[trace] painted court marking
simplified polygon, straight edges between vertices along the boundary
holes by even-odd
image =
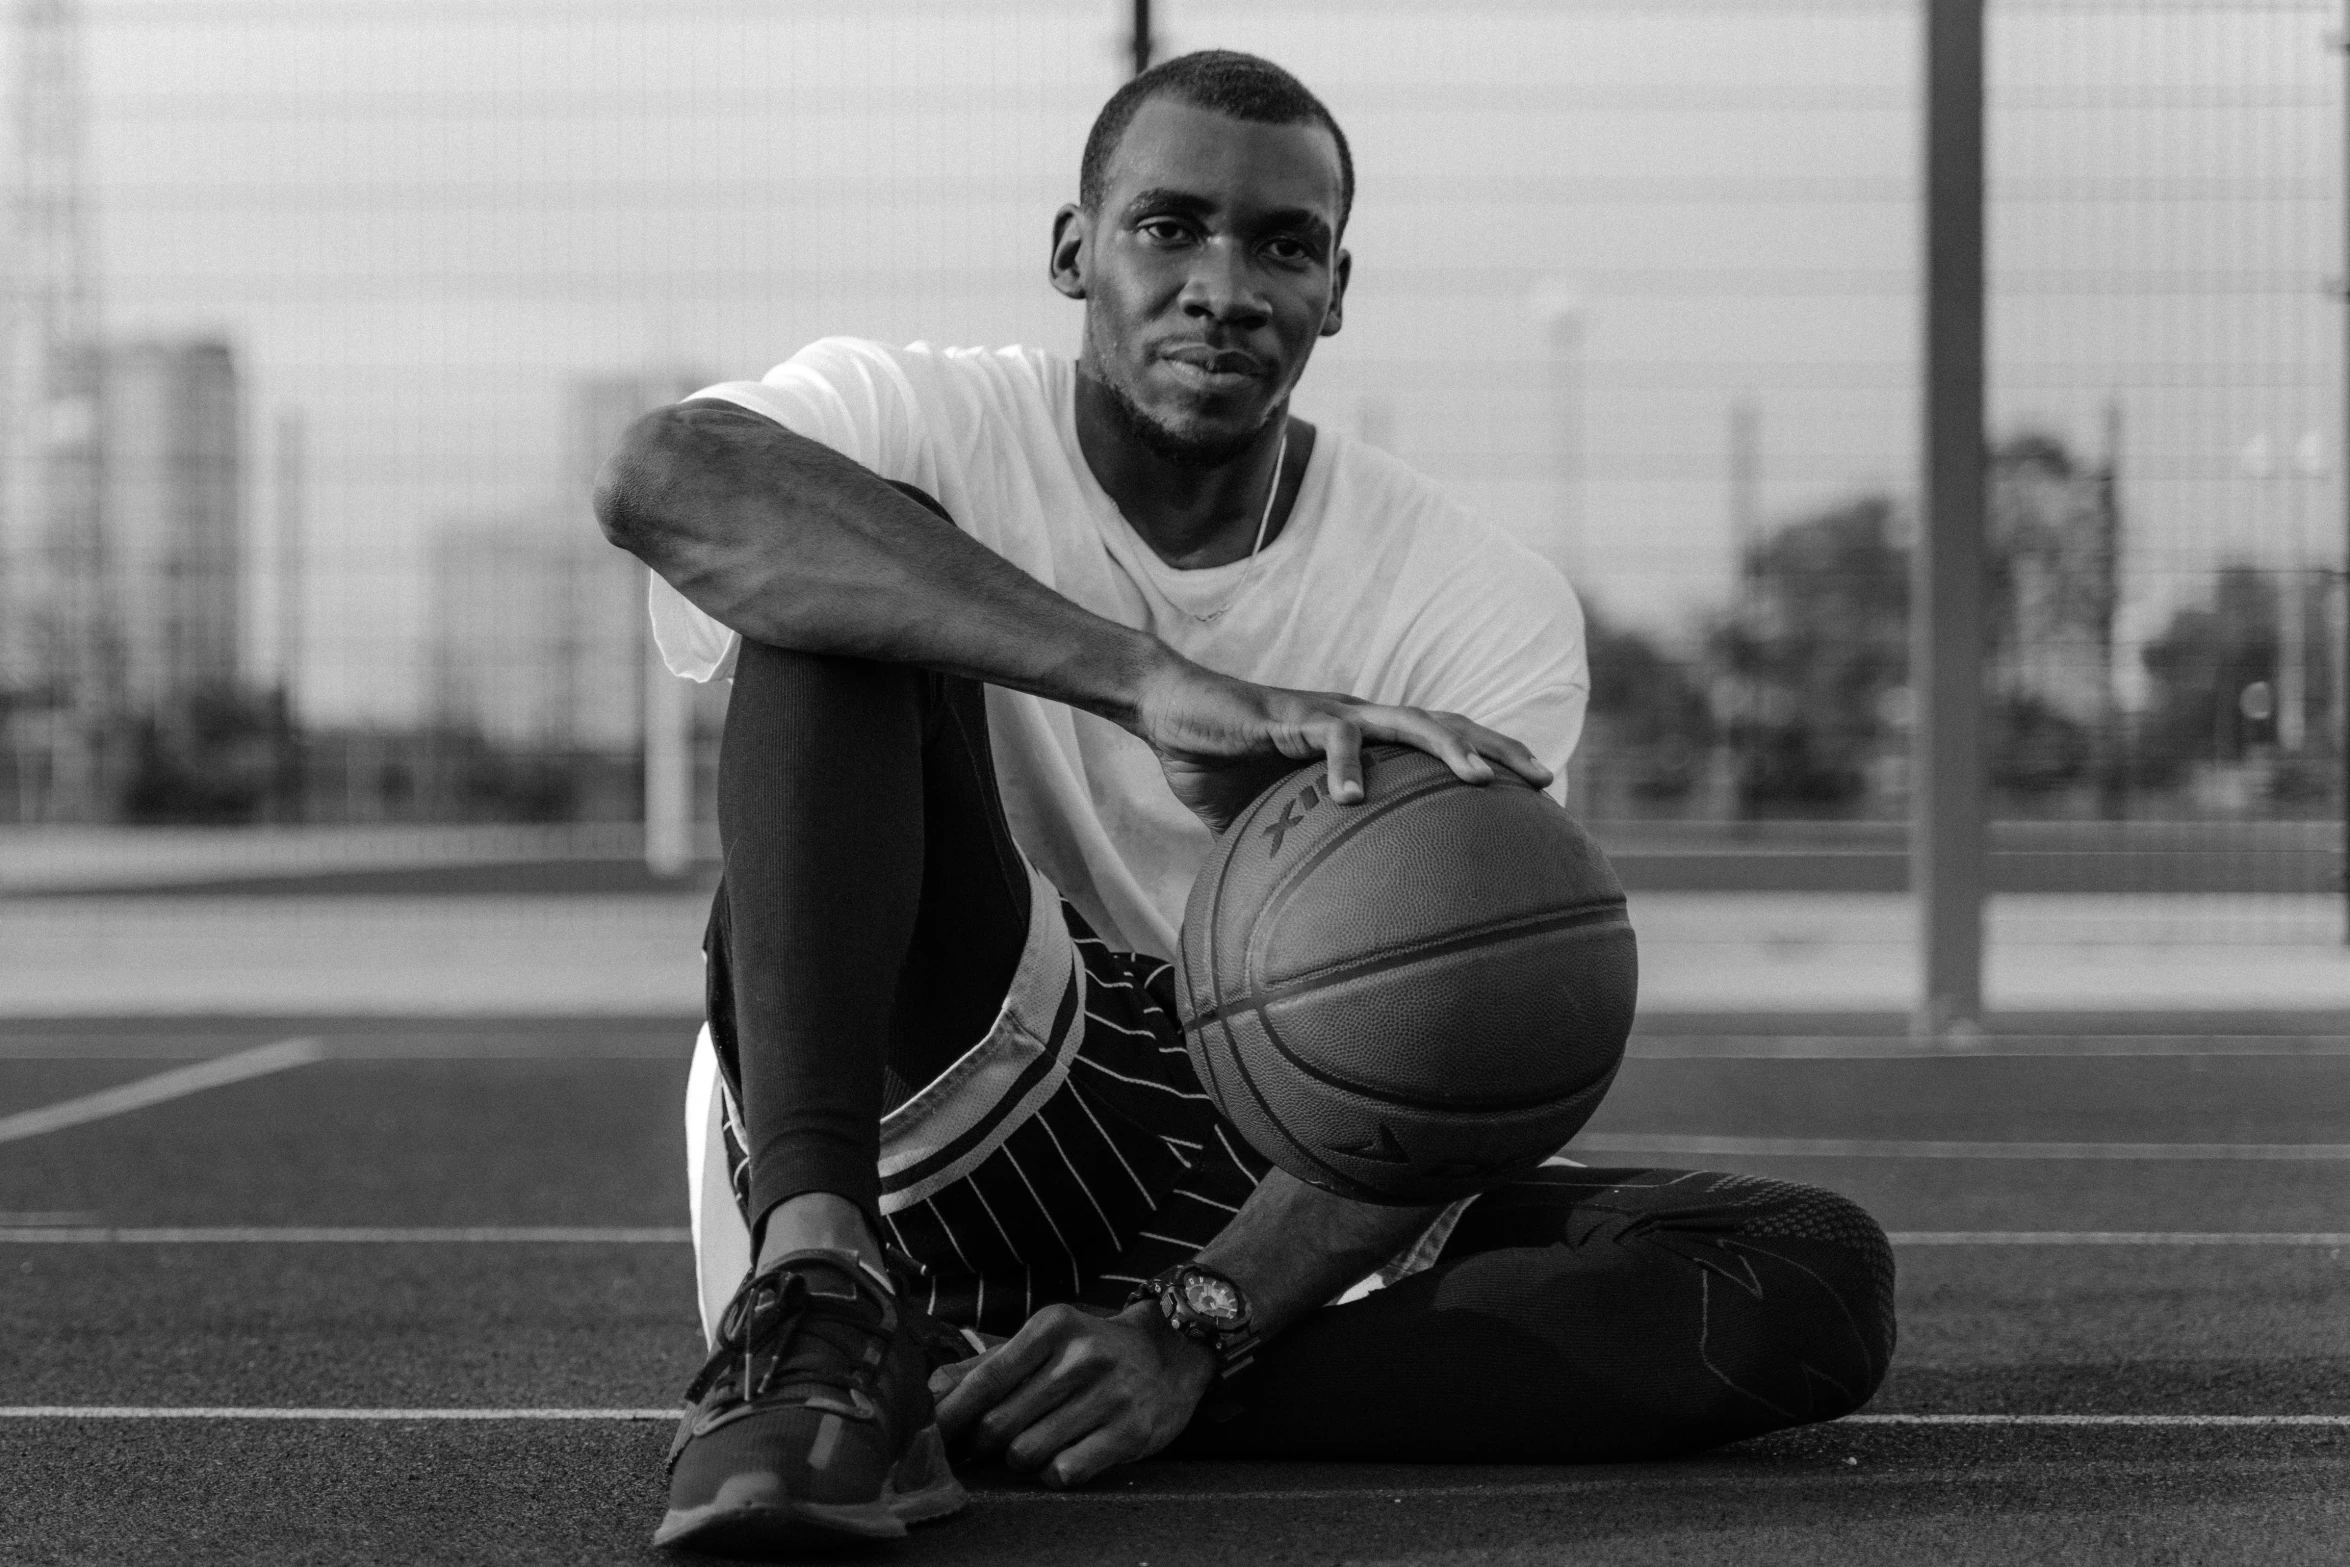
[[[0,1419],[318,1421],[374,1422],[499,1421],[532,1422],[673,1422],[679,1418],[680,1408],[449,1407],[387,1408],[211,1406],[0,1406]]]
[[[2223,1035],[2047,1035],[1990,1036],[1968,1042],[1925,1045],[1904,1036],[1665,1035],[1635,1036],[1626,1047],[1627,1060],[1727,1060],[1760,1061],[1879,1060],[1917,1063],[1968,1060],[2183,1057],[2335,1057],[2350,1055],[2350,1037],[2334,1034]]]
[[[1897,1246],[1931,1247],[1936,1246],[2229,1246],[2242,1245],[2335,1248],[2350,1246],[2350,1232],[2069,1232],[1959,1231],[1951,1232],[1889,1232],[1889,1239]]]
[[[1645,1153],[1689,1156],[2025,1160],[2250,1161],[2319,1162],[2350,1161],[2350,1144],[2293,1144],[1957,1141],[1777,1138],[1605,1133],[1584,1135],[1569,1146],[1568,1153]]]
[[[0,1244],[544,1244],[689,1245],[691,1232],[683,1227],[507,1226],[443,1227],[216,1226],[212,1227],[117,1227],[74,1225],[66,1226],[0,1226]]]
[[[33,1219],[35,1223],[0,1223],[0,1245],[328,1244],[333,1245],[470,1244],[689,1245],[692,1233],[683,1226],[483,1226],[451,1227],[332,1226],[104,1226],[82,1222],[84,1215],[61,1215],[62,1221],[40,1222],[45,1216],[0,1214],[0,1219]],[[2350,1232],[2206,1232],[1916,1231],[1889,1233],[1894,1245],[1909,1247],[2117,1247],[2275,1246],[2325,1249],[2350,1247]]]
[[[0,1419],[144,1420],[161,1421],[324,1421],[387,1423],[455,1422],[668,1422],[678,1419],[679,1407],[287,1407],[265,1406],[0,1406]],[[2246,1429],[2289,1428],[2350,1429],[2350,1414],[1922,1414],[1890,1413],[1849,1415],[1831,1425],[1931,1427]]]
[[[320,1061],[326,1053],[319,1040],[297,1037],[222,1056],[70,1100],[0,1118],[0,1143],[7,1143],[115,1116],[209,1089]]]

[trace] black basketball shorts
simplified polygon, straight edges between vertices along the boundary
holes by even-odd
[[[881,1161],[884,1238],[923,1266],[927,1309],[944,1321],[991,1334],[1012,1334],[1038,1308],[1058,1301],[1118,1307],[1139,1282],[1196,1254],[1226,1225],[1271,1165],[1222,1118],[1195,1075],[1176,1020],[1173,967],[1163,959],[1114,950],[1033,870],[1031,930],[1002,1012],[987,1037],[883,1119]],[[748,1209],[748,1163],[730,1095],[723,1147],[737,1206]],[[1450,1227],[1442,1222],[1382,1276],[1397,1274],[1432,1260]]]

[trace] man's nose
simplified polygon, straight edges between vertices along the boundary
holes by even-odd
[[[1182,295],[1181,304],[1187,316],[1247,330],[1266,324],[1270,315],[1269,301],[1260,289],[1242,247],[1229,241],[1217,240],[1199,247]]]

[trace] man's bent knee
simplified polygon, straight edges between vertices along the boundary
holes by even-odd
[[[1741,1397],[1774,1414],[1761,1428],[1837,1418],[1864,1406],[1885,1377],[1896,1343],[1894,1260],[1890,1241],[1871,1215],[1841,1194],[1801,1184],[1730,1176],[1715,1191],[1725,1204],[1714,1216],[1730,1223],[1703,1231],[1719,1254],[1709,1259],[1701,1247],[1688,1254],[1733,1287],[1710,1295],[1723,1308],[1709,1325],[1723,1328],[1717,1343],[1709,1333],[1708,1367]]]

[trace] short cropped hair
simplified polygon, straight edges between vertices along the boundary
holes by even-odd
[[[1341,177],[1341,231],[1351,211],[1356,181],[1347,138],[1326,106],[1293,75],[1266,59],[1238,51],[1206,50],[1175,57],[1150,68],[1121,86],[1100,110],[1086,141],[1081,161],[1080,202],[1090,212],[1099,210],[1111,158],[1138,109],[1147,101],[1162,96],[1237,119],[1261,124],[1317,124],[1328,130],[1336,143]]]

